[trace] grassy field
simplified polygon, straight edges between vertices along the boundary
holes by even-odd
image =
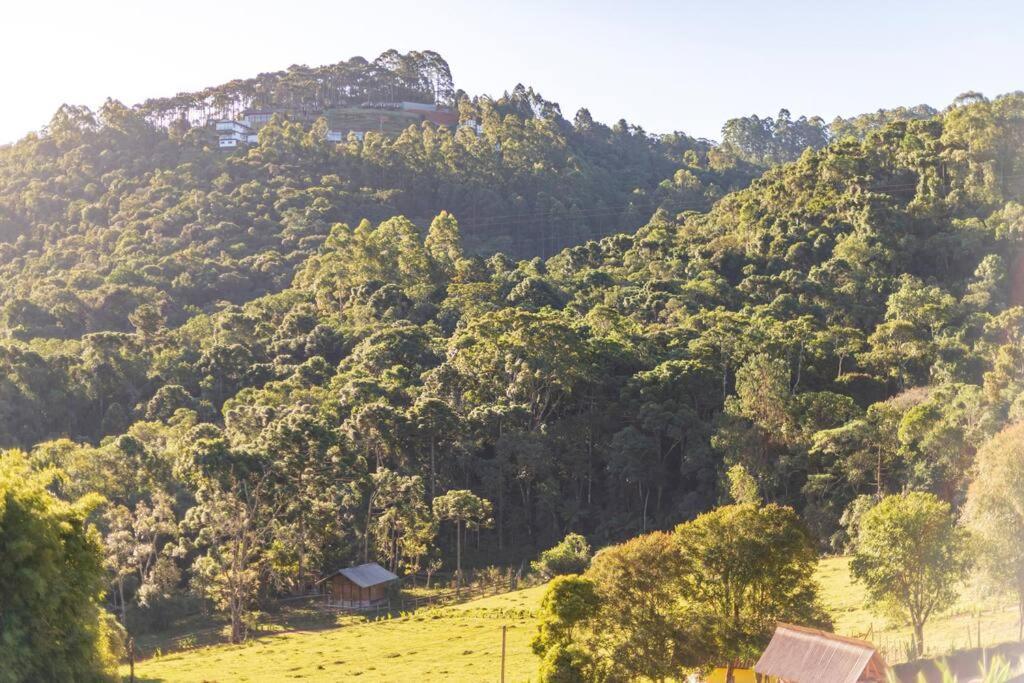
[[[957,604],[945,613],[933,617],[925,627],[925,642],[927,653],[940,654],[956,649],[994,644],[1018,639],[1017,608],[1012,598],[991,596],[981,587],[969,586],[963,592]],[[833,619],[836,632],[869,640],[880,649],[891,663],[905,661],[912,634],[911,628],[904,624],[892,624],[890,620],[866,609],[863,588],[850,582],[847,557],[827,558],[820,563],[818,577],[825,603]]]
[[[436,681],[473,682],[499,679],[502,625],[507,625],[507,682],[529,681],[538,666],[528,646],[534,630],[532,615],[544,590],[542,586],[444,608],[418,611],[415,615],[318,631],[298,631],[267,635],[240,646],[221,645],[144,660],[135,666],[138,681],[203,681],[225,683],[229,681],[263,682],[296,680],[309,681]]]
[[[219,645],[147,659],[136,666],[138,680],[175,682],[282,681],[413,681],[417,683],[498,681],[502,625],[508,625],[506,675],[508,683],[526,682],[535,676],[538,662],[528,647],[535,628],[532,616],[544,591],[542,586],[440,609],[424,610],[405,617],[320,630],[303,629],[263,636],[241,646]],[[818,576],[827,606],[839,633],[871,639],[893,663],[903,660],[910,633],[908,626],[893,626],[865,609],[863,590],[850,583],[847,558],[828,558],[821,563]],[[1001,602],[969,589],[954,608],[925,627],[928,651],[936,653],[977,644],[978,631],[985,645],[1017,638],[1016,609],[1006,600]]]

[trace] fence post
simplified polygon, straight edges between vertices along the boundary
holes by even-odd
[[[501,683],[505,683],[505,672],[506,650],[506,638],[507,626],[503,624],[502,629],[502,639],[501,662],[501,675],[500,679]]]
[[[133,637],[129,637],[128,642],[129,668],[130,666],[129,683],[135,683],[134,665],[135,663],[135,643]]]

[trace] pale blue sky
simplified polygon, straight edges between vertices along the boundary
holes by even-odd
[[[717,139],[723,121],[733,116],[789,109],[795,114],[850,115],[883,107],[928,103],[942,108],[963,90],[976,89],[990,96],[1024,87],[1024,2],[981,0],[958,2],[907,0],[816,1],[592,2],[385,1],[247,0],[238,2],[121,0],[6,0],[0,7],[0,69],[4,106],[0,108],[0,144],[44,125],[62,101],[97,107],[107,95],[129,103],[299,64],[320,65],[359,55],[371,59],[387,48],[436,50],[449,60],[457,86],[473,94],[499,94],[521,81],[561,104],[567,118],[583,105],[598,119],[609,122],[624,118],[652,132],[680,131]]]

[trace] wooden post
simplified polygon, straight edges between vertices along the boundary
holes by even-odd
[[[505,672],[506,650],[506,638],[507,626],[503,624],[502,629],[502,638],[501,661],[501,677],[500,679],[501,683],[505,683]]]
[[[135,683],[134,665],[135,661],[135,645],[133,636],[128,638],[128,651],[130,671],[129,678],[129,683]]]

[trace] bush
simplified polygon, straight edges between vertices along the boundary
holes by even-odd
[[[0,663],[0,682],[33,681],[114,681],[121,635],[100,606],[105,587],[103,551],[99,534],[86,520],[101,500],[96,495],[71,503],[57,499],[49,490],[54,472],[33,473],[21,452],[0,452]]]
[[[592,555],[590,546],[582,535],[570,532],[559,544],[541,553],[540,557],[530,565],[532,570],[546,579],[559,575],[570,574],[582,574],[589,566]]]

